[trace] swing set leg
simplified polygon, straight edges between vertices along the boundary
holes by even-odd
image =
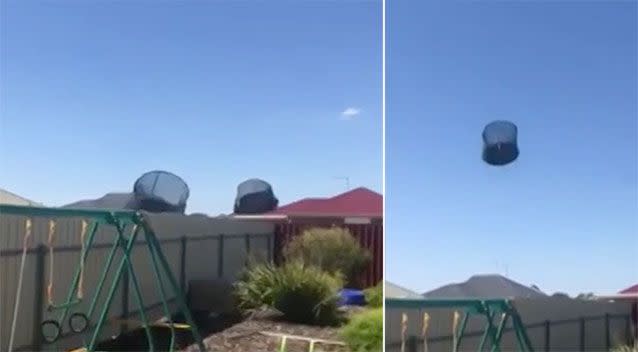
[[[465,329],[469,318],[470,313],[466,312],[465,312],[463,316],[458,334],[455,339],[456,341],[454,346],[453,347],[453,352],[457,352],[459,347],[460,347],[461,341],[464,336]]]
[[[206,348],[196,325],[195,324],[185,300],[184,296],[177,281],[173,275],[169,265],[163,253],[154,233],[150,232],[148,238],[151,244],[154,248],[160,263],[164,270],[172,289],[175,293],[177,302],[187,322],[191,327],[192,335],[201,352],[205,352]]]
[[[119,246],[117,240],[113,245],[109,253],[107,260],[96,289],[95,297],[92,302],[86,314],[89,320],[95,310],[98,299],[101,291],[104,285],[104,283],[112,265],[112,263]]]
[[[129,255],[135,243],[139,230],[137,227],[130,237],[124,249],[123,257],[120,261],[120,264],[117,271],[110,288],[108,296],[101,313],[90,343],[87,349],[87,352],[92,352],[95,350],[100,331],[106,321],[108,312],[116,291],[118,285],[122,278],[124,270],[128,270],[134,285],[135,294],[140,310],[140,314],[144,322],[146,332],[149,343],[150,350],[154,351],[153,339],[146,319],[141,293],[133,269],[132,264],[129,259]],[[118,237],[117,241],[121,245],[125,240],[121,232],[121,227],[118,226]]]
[[[492,344],[492,349],[496,349],[496,351],[500,351],[500,341],[501,340],[497,339],[495,328],[493,322],[493,314],[489,308],[487,308],[485,314],[487,321],[487,328],[484,333],[479,346],[479,351],[482,351],[488,336],[489,336]]]
[[[513,325],[516,335],[518,344],[521,351],[528,352],[533,352],[533,348],[528,336],[526,332],[522,320],[515,310],[512,314],[512,321]]]
[[[144,232],[151,259],[153,267],[153,271],[158,290],[161,296],[161,301],[165,317],[170,318],[171,314],[167,304],[166,295],[160,271],[159,272],[157,261],[157,254],[154,248],[150,243],[150,237],[147,231]],[[169,325],[171,336],[169,347],[169,351],[174,351],[175,345],[175,328],[172,319],[169,320]]]
[[[496,352],[500,351],[500,342],[505,328],[507,324],[507,321],[510,315],[506,313],[503,317],[498,327],[496,334],[496,340],[497,340],[499,344],[497,346],[496,344],[492,346],[491,352]]]

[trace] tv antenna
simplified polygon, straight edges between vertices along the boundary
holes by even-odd
[[[346,186],[346,190],[350,190],[350,180],[348,176],[336,176],[335,179],[337,179],[345,181]]]

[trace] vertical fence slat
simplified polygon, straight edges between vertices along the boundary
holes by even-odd
[[[605,341],[606,351],[608,351],[611,347],[610,328],[610,315],[611,314],[607,313],[605,315],[605,323],[604,321],[605,329]]]
[[[251,237],[250,234],[246,233],[244,236],[245,246],[246,258],[246,262],[247,264],[250,260],[251,250],[251,246],[250,241]]]
[[[181,247],[180,250],[180,287],[183,293],[186,289],[186,260],[187,242],[187,238],[186,236],[182,236],[180,240]]]
[[[579,331],[580,329],[579,338],[579,351],[584,351],[585,349],[585,318],[581,317],[580,319],[579,317]]]
[[[267,236],[267,261],[270,262],[274,262],[273,251],[273,245],[274,239],[276,235],[276,230],[275,233],[271,234]]]
[[[33,332],[32,343],[33,349],[37,351],[41,349],[42,341],[42,336],[40,332],[40,324],[43,319],[43,314],[45,278],[45,256],[47,251],[45,245],[41,244],[37,246],[36,259],[35,284],[34,305]]]
[[[543,349],[547,352],[550,351],[551,347],[551,322],[547,319],[544,323],[544,331],[545,339],[544,337],[545,345],[545,349]]]
[[[410,352],[417,352],[417,348],[418,342],[417,337],[413,335],[412,335],[408,337],[407,346],[407,350]]]
[[[224,239],[225,235],[220,233],[219,237],[218,256],[218,278],[222,278],[224,274],[224,256],[223,258],[224,250]]]

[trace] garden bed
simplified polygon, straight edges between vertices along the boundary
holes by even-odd
[[[277,314],[270,312],[265,312],[249,318],[222,331],[214,333],[204,338],[204,343],[207,349],[212,352],[225,351],[237,352],[278,351],[280,344],[279,338],[262,334],[264,332],[293,335],[325,340],[340,341],[339,327],[322,327],[291,323],[281,320]],[[308,352],[308,342],[303,341],[287,340],[287,352]],[[335,352],[345,352],[349,350],[344,346],[336,346],[327,344],[317,343],[314,351]],[[191,345],[182,351],[191,352],[199,351],[196,345]],[[358,307],[346,308],[348,314],[362,310]]]

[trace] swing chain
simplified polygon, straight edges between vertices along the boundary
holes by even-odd
[[[10,334],[8,350],[12,352],[13,350],[15,334],[17,326],[18,315],[21,297],[22,287],[23,278],[27,252],[29,247],[29,240],[31,239],[32,231],[32,223],[31,219],[26,219],[25,224],[25,235],[23,241],[23,245],[18,281],[18,285],[16,295]]]
[[[47,288],[47,299],[49,307],[54,305],[53,294],[54,267],[54,247],[53,247],[55,228],[56,228],[56,224],[54,220],[50,220],[49,223],[48,241],[47,244],[49,251],[49,282]]]
[[[78,300],[82,300],[84,295],[83,285],[84,279],[84,273],[85,251],[86,251],[85,244],[85,237],[88,224],[87,224],[86,220],[82,220],[82,225],[80,239],[81,243],[80,264],[80,275],[78,284],[77,295]]]
[[[423,346],[423,350],[424,352],[428,352],[427,336],[427,332],[429,325],[429,321],[430,317],[428,313],[424,311],[423,318],[423,326],[422,330]]]
[[[458,322],[460,317],[460,313],[458,311],[454,311],[453,320],[453,329],[452,334],[453,332],[453,352],[457,352],[457,346],[458,336],[457,332]]]
[[[25,225],[25,234],[23,242],[23,249],[28,249],[29,245],[29,241],[32,235],[32,223],[31,219],[27,219]]]
[[[405,352],[406,343],[406,339],[408,327],[408,317],[406,313],[402,313],[402,320],[401,325],[402,323],[401,336],[401,352]]]

